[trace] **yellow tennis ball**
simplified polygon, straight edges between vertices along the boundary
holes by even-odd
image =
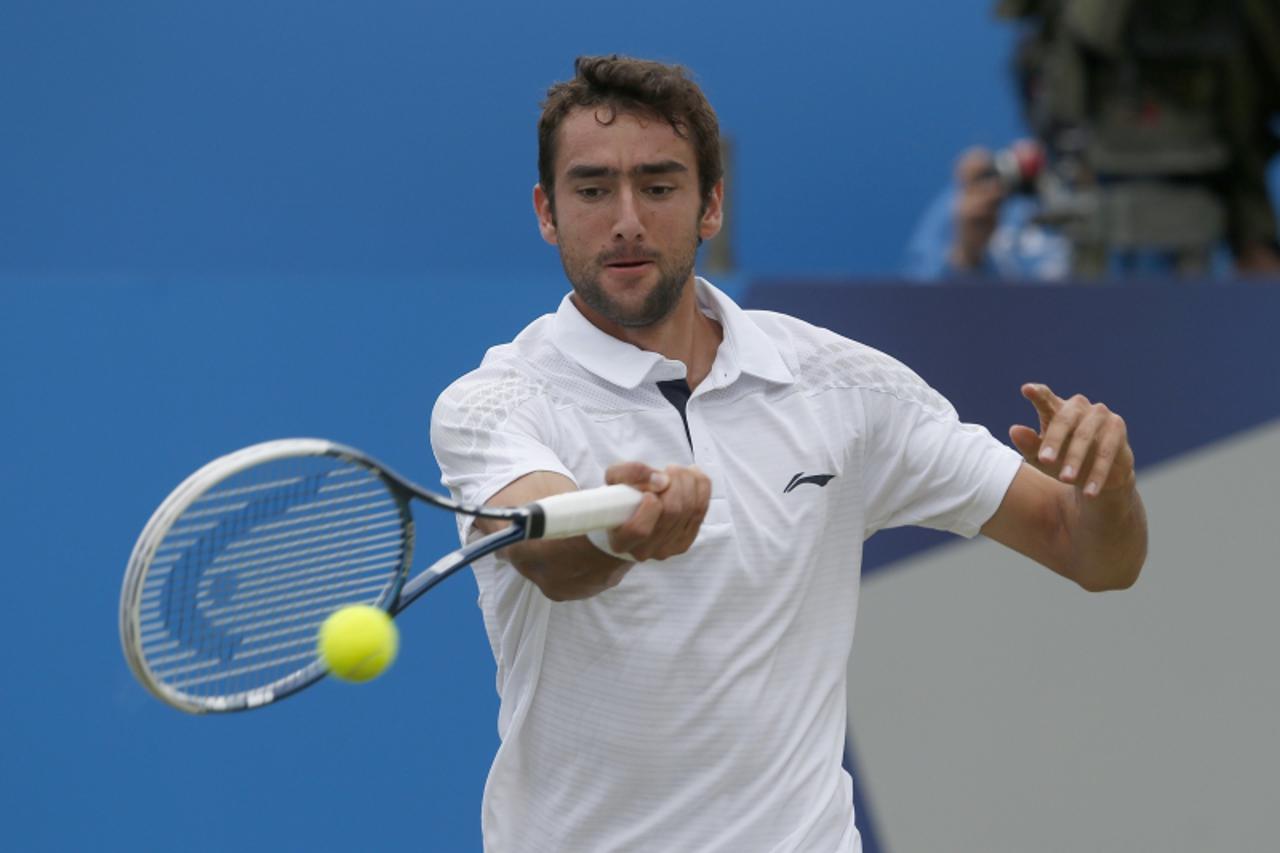
[[[332,675],[342,680],[352,682],[364,682],[375,678],[393,662],[398,649],[398,631],[391,617],[381,609],[367,605],[352,605],[337,610],[324,621],[319,631],[319,650]]]

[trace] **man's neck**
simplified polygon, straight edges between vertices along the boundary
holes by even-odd
[[[705,315],[698,308],[695,283],[692,278],[683,289],[679,300],[671,313],[657,323],[641,327],[623,326],[605,318],[588,306],[574,294],[571,298],[578,309],[593,325],[610,335],[646,351],[655,352],[665,357],[685,364],[688,385],[692,390],[709,374],[724,334],[721,325]]]

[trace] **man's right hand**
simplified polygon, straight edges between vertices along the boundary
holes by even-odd
[[[706,475],[693,466],[670,466],[659,471],[636,461],[612,465],[606,472],[606,484],[627,483],[645,493],[640,505],[625,523],[609,532],[610,549],[618,554],[629,554],[630,558],[609,555],[584,536],[547,540],[528,540],[505,548],[502,555],[552,601],[585,599],[617,585],[638,561],[664,559],[687,551],[692,546],[709,505],[711,485]],[[504,487],[487,502],[490,506],[519,506],[553,495],[575,490],[575,483],[559,473],[537,470]],[[482,532],[492,532],[510,523],[494,519],[478,518],[474,523]]]
[[[686,552],[693,544],[708,509],[711,493],[711,481],[697,466],[668,466],[660,471],[637,461],[613,464],[606,471],[605,480],[607,484],[627,484],[645,492],[642,502],[627,522],[609,532],[610,547],[614,552],[630,554],[636,561],[660,560]]]

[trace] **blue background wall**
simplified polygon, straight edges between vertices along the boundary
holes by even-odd
[[[496,741],[494,672],[468,575],[450,581],[403,617],[403,659],[381,680],[360,690],[330,683],[274,709],[226,718],[190,719],[153,702],[130,678],[114,635],[117,588],[133,539],[155,505],[185,474],[213,455],[262,439],[314,433],[366,448],[429,486],[438,478],[427,447],[426,421],[436,392],[562,295],[557,256],[539,241],[530,212],[537,102],[548,83],[569,74],[575,54],[618,51],[684,62],[695,68],[736,147],[733,214],[739,274],[727,282],[744,299],[758,276],[843,277],[894,270],[914,217],[947,178],[955,152],[971,143],[1002,144],[1019,132],[1003,71],[1009,36],[980,3],[790,3],[786,7],[661,1],[619,11],[586,2],[490,5],[480,10],[422,2],[84,3],[7,0],[0,8],[0,416],[0,505],[10,586],[3,600],[0,801],[5,802],[4,846],[22,850],[266,848],[478,850],[480,790]],[[871,307],[903,343],[931,334]],[[453,542],[449,519],[430,521],[421,541]],[[988,315],[948,304],[942,317],[968,310],[977,335]],[[1063,381],[1081,379],[1064,361]]]
[[[683,62],[696,70],[736,147],[735,226],[740,265],[757,273],[832,273],[892,269],[914,216],[947,175],[957,150],[976,141],[1004,143],[1018,131],[1004,68],[1009,32],[989,19],[986,2],[849,3],[802,0],[787,5],[659,0],[632,9],[591,2],[460,4],[399,0],[369,3],[316,0],[210,3],[133,0],[109,4],[63,0],[5,0],[0,18],[0,268],[8,271],[398,274],[436,270],[558,270],[533,228],[530,198],[535,173],[537,105],[548,83],[569,76],[577,54],[619,52]]]

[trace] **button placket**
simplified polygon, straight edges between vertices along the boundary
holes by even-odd
[[[689,402],[686,408],[686,416],[693,448],[694,463],[711,479],[712,493],[704,526],[712,526],[728,523],[729,519],[728,505],[726,497],[726,485],[723,481],[723,469],[718,448],[712,438],[713,433],[702,413],[704,400],[696,394]]]

